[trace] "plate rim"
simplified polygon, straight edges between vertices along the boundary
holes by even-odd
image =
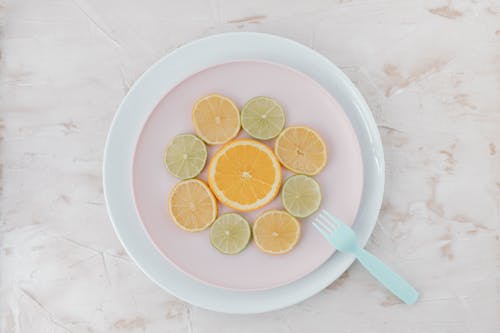
[[[351,265],[354,259],[351,255],[336,253],[323,265],[302,279],[280,287],[264,291],[249,292],[231,291],[209,286],[188,277],[170,265],[149,241],[133,205],[133,214],[128,216],[122,212],[123,207],[130,203],[131,191],[117,191],[119,186],[131,189],[131,184],[120,184],[120,179],[130,176],[132,161],[133,143],[130,148],[125,145],[117,146],[117,136],[128,134],[136,128],[137,136],[144,123],[131,123],[130,119],[136,107],[142,102],[150,106],[145,112],[144,122],[152,109],[164,95],[165,89],[159,97],[155,89],[146,92],[145,87],[154,83],[160,70],[186,72],[184,67],[179,67],[179,62],[189,62],[198,67],[187,71],[193,73],[199,69],[207,66],[207,61],[220,57],[218,63],[233,60],[267,60],[288,66],[309,76],[330,92],[343,108],[354,128],[360,142],[364,166],[366,158],[371,158],[372,175],[366,176],[368,167],[364,167],[364,179],[362,202],[369,200],[369,212],[359,212],[353,225],[362,246],[366,243],[373,230],[382,202],[385,177],[385,165],[382,145],[379,132],[370,109],[361,94],[344,73],[324,56],[304,45],[289,39],[269,34],[250,32],[232,32],[209,36],[193,41],[174,50],[160,59],[141,75],[132,86],[120,104],[111,124],[106,141],[103,160],[103,188],[108,214],[116,234],[129,256],[149,278],[162,288],[175,296],[196,306],[216,311],[230,313],[259,313],[278,309],[295,304],[318,293],[335,280]],[[211,56],[201,59],[193,56],[193,50],[201,49],[211,52]],[[241,46],[251,45],[274,46],[265,50],[266,55],[260,54],[259,50]],[[226,53],[231,46],[231,55],[222,53],[214,47],[221,44],[226,46]],[[341,98],[332,92],[333,87],[345,90],[346,95]],[[128,167],[117,171],[118,162],[128,162]],[[351,104],[356,110],[347,110],[344,104]],[[281,52],[285,47],[295,51],[290,53]],[[367,147],[360,141],[366,141],[370,143]],[[275,59],[286,57],[286,62]],[[373,188],[367,193],[367,185]],[[177,82],[168,82],[172,87]],[[177,280],[177,285],[172,285],[173,280]],[[367,221],[360,225],[358,220]],[[136,236],[140,229],[143,234]],[[281,43],[282,48],[274,47]],[[305,57],[309,58],[306,65]],[[133,232],[129,227],[136,228]]]

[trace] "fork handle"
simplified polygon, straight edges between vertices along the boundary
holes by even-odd
[[[376,257],[361,247],[355,254],[357,258],[364,267],[381,283],[389,290],[407,304],[411,304],[415,303],[419,296],[418,292],[404,279]]]

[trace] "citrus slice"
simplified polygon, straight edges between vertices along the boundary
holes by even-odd
[[[291,215],[301,218],[307,217],[317,211],[321,203],[321,192],[319,183],[311,177],[303,175],[296,175],[288,178],[284,183],[282,188],[281,197],[284,207]]]
[[[292,172],[309,175],[314,175],[320,172],[325,166],[327,159],[327,152],[325,143],[318,133],[308,127],[300,126],[286,128],[278,137],[275,144],[275,151],[276,155],[283,166]]]
[[[196,177],[202,170],[205,165],[207,157],[207,150],[203,141],[194,135],[190,134],[181,134],[174,137],[167,146],[165,153],[164,160],[167,170],[174,176],[181,179],[186,179]]]
[[[277,103],[274,99],[268,97],[261,96],[255,97],[249,100],[244,106],[241,113],[241,121],[243,129],[251,136],[257,139],[266,140],[276,137],[282,130],[285,124],[285,114],[281,105]]]
[[[271,210],[259,216],[253,225],[253,232],[254,240],[258,248],[264,252],[272,254],[283,254],[289,252],[298,243],[301,232],[301,226],[297,219],[284,211],[275,210]]]
[[[234,103],[228,98],[224,96],[215,94],[211,94],[202,98],[195,103],[192,112],[192,117],[196,132],[207,144],[223,144],[236,137],[240,129],[240,114],[238,109]]]
[[[245,249],[249,242],[251,235],[251,229],[248,222],[241,216],[235,213],[227,213],[218,217],[211,227],[209,235],[211,244],[220,252],[226,254],[236,254]]]
[[[208,182],[213,192],[220,202],[231,208],[240,211],[249,211],[257,209],[265,205],[274,199],[279,191],[282,179],[281,168],[277,159],[271,150],[265,145],[252,139],[242,139],[232,141],[220,148],[214,155],[208,167]]]
[[[211,225],[217,216],[217,204],[215,198],[206,184],[198,179],[188,179],[180,182],[174,186],[169,196],[169,213],[176,224],[183,229],[191,232],[204,230]]]

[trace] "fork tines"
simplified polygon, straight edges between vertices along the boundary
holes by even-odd
[[[319,214],[313,223],[313,225],[323,236],[328,237],[341,222],[340,222],[328,212],[325,210],[321,210]]]

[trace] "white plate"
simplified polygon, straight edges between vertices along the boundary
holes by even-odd
[[[111,125],[105,148],[103,173],[104,191],[109,214],[116,233],[130,256],[144,272],[148,276],[160,286],[175,296],[199,307],[227,313],[256,313],[269,311],[295,304],[319,292],[340,276],[353,262],[353,256],[336,253],[322,266],[302,279],[281,287],[263,291],[246,292],[226,290],[204,284],[189,277],[177,269],[157,251],[144,230],[134,206],[131,180],[133,155],[136,141],[149,114],[167,91],[191,74],[213,65],[234,60],[265,60],[283,64],[304,72],[326,88],[339,102],[348,116],[358,136],[363,156],[364,172],[364,184],[362,201],[354,226],[362,246],[366,243],[375,225],[382,200],[384,183],[384,164],[383,151],[378,130],[366,102],[350,80],[334,65],[324,57],[306,46],[284,38],[260,33],[228,33],[209,37],[192,42],[173,51],[151,67],[136,82],[122,102]]]

